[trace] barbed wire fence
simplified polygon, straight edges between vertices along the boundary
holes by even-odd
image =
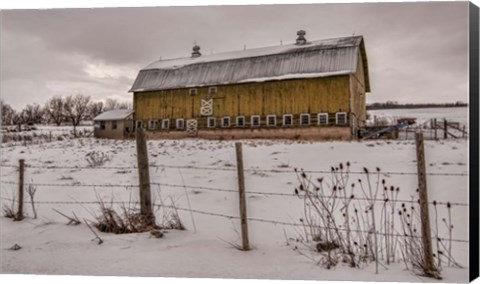
[[[468,132],[468,128],[465,124],[445,118],[433,118],[429,119],[419,119],[416,123],[400,129],[396,129],[395,138],[402,140],[415,140],[415,133],[422,132],[426,140],[436,140],[453,138],[454,139],[467,139],[469,135]],[[369,127],[385,128],[389,126],[394,125],[399,118],[403,118],[403,116],[393,117],[378,117],[374,116],[373,120],[367,123]]]
[[[86,188],[94,190],[99,188],[122,189],[135,189],[140,188],[140,184],[129,183],[107,184],[79,183],[41,183],[18,181],[13,181],[11,173],[9,181],[2,177],[0,183],[5,185],[9,185],[13,188],[18,187],[21,191],[24,187],[33,186],[47,189],[54,188],[66,189],[70,188]],[[334,201],[350,201],[379,204],[391,203],[416,205],[421,204],[419,200],[374,198],[358,196],[354,197],[335,194],[318,194],[317,198],[329,198]],[[34,169],[41,169],[53,171],[62,170],[99,171],[118,170],[122,171],[133,170],[138,170],[138,166],[120,167],[99,166],[93,167],[45,165],[37,165],[25,163],[25,170]],[[255,168],[242,170],[247,174],[266,173],[277,175],[298,175],[297,171],[306,174],[318,174],[333,175],[338,169],[333,168],[329,170],[303,169],[292,170]],[[238,189],[172,183],[150,182],[149,185],[177,189],[185,189],[233,194],[239,194]],[[171,208],[180,211],[231,220],[242,220],[241,214],[237,215],[227,214],[181,206],[153,203],[155,207]],[[148,169],[186,169],[194,171],[223,171],[234,172],[238,170],[235,166],[210,167],[169,165],[165,164],[150,164]],[[306,228],[305,220],[298,222],[246,216],[245,221],[269,224],[277,226],[284,226]],[[103,201],[95,200],[77,200],[69,201],[61,200],[39,200],[34,202],[38,204],[61,205],[98,205]],[[298,193],[270,192],[252,189],[246,189],[244,194],[253,195],[259,195],[269,197],[303,199]],[[367,235],[372,234],[372,230],[368,228],[361,229],[338,227],[323,226],[316,224],[308,224],[312,229],[327,230],[333,230],[337,232],[354,232]],[[377,231],[378,235],[399,238],[407,238],[421,239],[422,236],[396,229],[392,231]],[[428,206],[433,207],[443,206],[449,210],[453,207],[465,208],[469,207],[469,203],[442,201],[429,201]],[[435,229],[436,233],[431,239],[438,242],[457,243],[469,244],[469,240],[452,237],[451,230],[449,236],[438,236],[438,229]],[[453,177],[465,177],[469,174],[456,172],[429,172],[424,175],[438,177],[446,176]],[[378,173],[385,177],[392,176],[410,176],[415,177],[419,174],[414,172],[387,171]],[[3,193],[0,200],[20,203],[18,196],[6,197]],[[20,171],[20,166],[9,164],[0,164],[0,168],[9,168],[15,171]],[[348,175],[357,176],[365,175],[365,171],[348,171]],[[112,201],[108,202],[114,204],[139,203],[138,201]],[[34,201],[21,200],[25,203],[30,204]]]

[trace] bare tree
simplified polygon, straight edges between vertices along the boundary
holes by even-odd
[[[133,107],[132,102],[128,101],[122,101],[124,102],[120,102],[118,106],[118,109],[133,109]]]
[[[79,94],[74,96],[70,96],[65,99],[64,107],[66,116],[72,123],[74,132],[74,136],[77,137],[76,128],[80,123],[83,120],[88,116],[89,107],[90,103],[90,97]]]
[[[22,112],[22,115],[25,123],[30,124],[40,123],[42,119],[43,113],[43,111],[39,104],[34,103],[33,105],[28,104]]]
[[[95,102],[91,103],[89,111],[92,119],[101,114],[104,110],[104,105],[102,101],[97,101],[99,102]]]
[[[118,109],[119,101],[116,99],[107,98],[105,102],[104,109],[106,111],[117,109]]]
[[[132,109],[132,103],[127,101],[124,101],[120,102],[120,101],[116,99],[109,98],[105,100],[104,111],[119,109]]]
[[[61,124],[64,120],[65,115],[64,108],[64,100],[63,98],[59,96],[55,96],[50,99],[46,104],[44,108],[44,110],[47,116],[54,121],[57,126],[60,126]]]
[[[0,100],[1,122],[2,125],[11,125],[13,122],[13,117],[15,112],[12,107],[8,104],[5,104],[3,100]]]
[[[24,122],[24,117],[22,112],[13,111],[12,120],[12,124],[17,125],[18,127],[18,131],[21,131],[21,126]]]

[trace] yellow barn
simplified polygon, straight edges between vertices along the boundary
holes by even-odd
[[[306,139],[351,139],[357,136],[358,129],[364,125],[366,117],[366,92],[370,92],[368,65],[363,36],[356,36],[310,41],[306,40],[304,31],[299,31],[297,41],[292,44],[207,55],[202,55],[199,46],[195,45],[190,57],[156,61],[141,70],[129,92],[133,92],[135,127],[145,127],[150,138],[171,138],[194,137],[221,139],[250,138],[283,138]]]

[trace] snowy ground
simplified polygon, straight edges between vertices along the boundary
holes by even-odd
[[[16,165],[22,157],[28,166],[24,180],[39,185],[34,199],[38,202],[38,219],[33,219],[29,203],[24,206],[28,216],[23,222],[13,222],[5,217],[0,217],[0,268],[2,273],[25,274],[98,275],[232,278],[387,281],[406,281],[415,282],[432,281],[405,270],[403,263],[399,262],[381,268],[377,275],[373,263],[362,269],[350,268],[341,264],[329,271],[293,250],[294,243],[287,244],[287,237],[296,237],[298,233],[292,226],[254,221],[249,222],[250,243],[254,249],[245,253],[234,248],[227,242],[240,243],[238,219],[194,213],[193,217],[186,211],[178,211],[187,231],[169,231],[162,240],[154,238],[148,233],[121,235],[98,233],[105,242],[101,246],[92,241],[94,237],[86,225],[67,226],[65,218],[54,212],[52,208],[71,216],[73,212],[82,219],[93,220],[99,206],[91,203],[101,198],[106,201],[136,201],[138,188],[118,185],[138,184],[137,170],[129,167],[136,166],[135,141],[117,141],[85,138],[27,146],[6,147],[1,149],[1,165]],[[247,194],[248,217],[283,222],[295,222],[303,216],[303,204],[297,197],[268,195],[272,193],[292,194],[297,182],[294,168],[316,171],[329,171],[330,167],[349,161],[353,171],[361,171],[364,166],[373,171],[378,166],[383,172],[416,173],[415,143],[410,141],[324,142],[262,141],[243,141],[247,191],[268,194]],[[154,202],[174,200],[177,207],[230,216],[238,216],[238,193],[214,190],[237,190],[234,142],[194,140],[148,141],[152,184],[152,191]],[[468,174],[468,141],[464,140],[425,141],[427,172],[440,175],[429,175],[427,181],[430,200],[468,204],[468,176],[443,174]],[[465,269],[444,268],[442,275],[445,282],[468,282],[468,243],[453,243],[453,256]],[[381,176],[391,184],[401,188],[401,198],[408,199],[416,195],[417,175],[386,174]],[[1,205],[8,206],[8,199],[14,196],[18,174],[15,168],[1,167]],[[453,239],[468,240],[468,226],[462,226],[468,219],[468,206],[452,206]],[[112,158],[101,168],[90,168],[85,158],[90,151],[102,151]],[[15,244],[21,245],[21,250],[8,250]],[[328,176],[322,173],[311,173],[313,177]],[[446,230],[440,228],[440,235],[445,236]],[[441,210],[444,218],[447,211]]]
[[[173,199],[177,208],[194,210],[193,215],[183,210],[178,211],[187,231],[170,231],[161,239],[153,238],[149,233],[122,235],[98,233],[105,243],[97,245],[91,232],[86,225],[66,226],[68,220],[51,210],[56,209],[70,216],[74,213],[81,219],[94,220],[99,210],[96,201],[133,202],[138,200],[136,153],[134,141],[117,141],[88,138],[74,139],[50,142],[42,141],[38,144],[24,146],[20,143],[1,144],[1,165],[18,165],[18,159],[25,159],[28,166],[24,177],[27,183],[39,184],[35,197],[38,207],[38,219],[33,219],[30,203],[25,204],[27,218],[20,223],[0,216],[0,273],[66,275],[94,275],[279,279],[390,281],[424,282],[433,280],[420,277],[406,270],[402,262],[381,266],[379,274],[375,274],[375,265],[371,263],[362,269],[346,267],[343,263],[328,271],[293,249],[296,244],[291,238],[299,237],[299,228],[281,223],[298,223],[304,212],[303,202],[295,196],[289,196],[298,184],[293,168],[329,172],[331,166],[350,161],[352,172],[359,172],[364,166],[373,171],[377,167],[391,174],[381,174],[387,183],[401,188],[399,199],[407,200],[416,195],[417,176],[408,174],[416,172],[415,141],[318,142],[268,141],[243,141],[248,213],[250,241],[253,250],[247,252],[238,251],[230,243],[239,244],[238,198],[234,142],[226,141],[182,140],[148,141],[153,201],[170,205]],[[427,182],[430,200],[455,204],[452,208],[453,239],[468,240],[468,206],[468,168],[468,141],[464,140],[425,141],[427,172]],[[368,113],[392,121],[400,117],[416,117],[418,123],[436,118],[467,124],[467,108],[439,109],[379,110]],[[464,269],[444,267],[442,274],[444,282],[466,282],[468,278],[468,243],[454,242],[451,253]],[[0,203],[3,208],[8,207],[17,187],[18,171],[12,167],[0,167],[1,188]],[[101,167],[91,168],[85,157],[94,150],[108,155],[111,160]],[[47,126],[34,131],[38,135],[53,133],[69,134],[73,128]],[[441,237],[449,236],[444,224],[440,224],[439,233]],[[439,218],[447,218],[447,210],[439,205]],[[307,174],[314,178],[330,175],[321,172]],[[15,244],[22,246],[20,250],[8,250]],[[352,174],[353,181],[363,175]],[[157,213],[157,217],[163,216],[161,208]]]

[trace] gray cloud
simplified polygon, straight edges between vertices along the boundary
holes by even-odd
[[[244,45],[249,48],[294,42],[297,29],[305,29],[309,40],[350,35],[354,33],[365,37],[371,79],[372,93],[367,96],[369,101],[429,102],[468,101],[468,2],[432,2],[427,3],[393,3],[231,6],[86,9],[22,10],[2,11],[1,65],[2,99],[18,109],[31,102],[43,103],[53,95],[67,95],[80,92],[90,95],[95,101],[111,97],[132,99],[127,92],[140,68],[159,58],[171,58],[189,56],[194,41],[201,45],[204,54],[243,49]]]

